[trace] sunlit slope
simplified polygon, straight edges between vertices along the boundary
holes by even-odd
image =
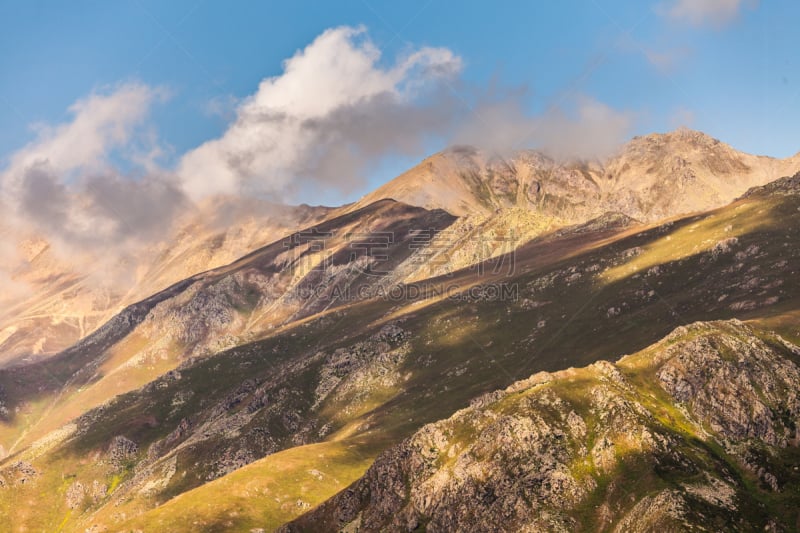
[[[259,337],[281,325],[380,291],[384,287],[444,272],[450,272],[506,252],[559,225],[551,218],[511,209],[476,222],[450,224],[453,218],[442,212],[431,213],[386,200],[290,236],[225,267],[198,275],[124,312],[84,342],[47,361],[5,371],[7,384],[2,398],[7,408],[15,413],[6,427],[0,428],[0,442],[7,451],[15,451],[54,430],[71,419],[119,394],[139,387],[175,367],[188,357],[202,357]],[[378,240],[384,235],[387,242],[360,243],[371,231]],[[383,257],[377,272],[368,272],[375,255]]]
[[[371,450],[360,459],[336,465],[355,479],[367,466],[372,455],[412,434],[423,424],[448,417],[481,394],[507,386],[538,371],[555,371],[642,350],[682,324],[703,320],[734,318],[771,322],[787,339],[798,342],[796,325],[780,319],[797,312],[800,293],[796,273],[800,235],[800,199],[796,182],[788,179],[722,209],[649,226],[637,226],[619,215],[541,236],[502,259],[413,284],[418,289],[410,299],[368,299],[314,311],[305,318],[264,333],[265,338],[185,363],[177,371],[82,416],[48,451],[22,451],[3,465],[22,460],[37,472],[30,485],[11,485],[6,493],[11,525],[29,521],[9,502],[63,484],[62,474],[74,475],[61,493],[52,491],[49,521],[63,520],[67,512],[66,491],[75,482],[84,487],[106,484],[107,490],[99,499],[83,498],[66,521],[65,530],[80,530],[95,523],[115,528],[182,493],[214,502],[204,520],[237,514],[242,523],[276,523],[302,513],[306,505],[242,508],[220,482],[243,466],[266,456],[317,442],[359,444]],[[281,502],[296,500],[312,505],[339,489],[332,485],[300,485],[280,495]],[[496,300],[489,288],[501,283],[517,289],[516,299]],[[129,440],[124,464],[110,463],[109,452]],[[296,471],[324,471],[312,458]],[[160,511],[134,520],[146,525],[147,517],[166,517]],[[181,500],[166,504],[180,515]]]
[[[41,437],[88,409],[97,406],[119,394],[139,387],[191,358],[203,357],[259,337],[281,325],[345,303],[379,288],[385,281],[388,273],[417,250],[410,245],[417,227],[430,231],[440,230],[452,223],[453,217],[441,211],[431,212],[389,200],[288,236],[229,265],[191,277],[126,309],[89,337],[58,355],[43,361],[0,371],[0,400],[3,404],[0,444],[6,452],[13,452]],[[368,246],[377,246],[385,257],[384,272],[370,272],[370,266],[374,259]],[[371,231],[379,235],[392,235],[390,243],[355,242],[353,235],[365,240]]]
[[[431,209],[440,208],[463,218],[462,226],[481,226],[499,210],[514,214],[520,228],[537,231],[520,231],[514,244],[520,244],[544,227],[583,222],[607,212],[618,212],[638,220],[653,222],[667,217],[722,206],[749,188],[800,170],[800,158],[777,159],[742,153],[700,132],[681,130],[635,138],[606,160],[561,162],[529,150],[501,156],[465,147],[455,147],[433,156],[350,206],[335,210],[305,206],[288,207],[258,200],[213,198],[198,206],[183,206],[175,224],[147,246],[115,246],[107,253],[46,241],[32,227],[18,235],[18,249],[0,259],[0,277],[17,280],[16,290],[0,293],[0,364],[44,358],[58,353],[95,330],[123,308],[200,271],[221,266],[292,231],[387,198]],[[458,258],[455,268],[463,267],[467,253]]]
[[[108,249],[49,242],[34,230],[25,231],[0,227],[0,231],[14,236],[21,231],[15,252],[0,259],[0,272],[14,282],[14,291],[0,291],[0,365],[43,359],[60,352],[91,333],[124,308],[194,274],[230,263],[242,255],[325,218],[332,211],[323,207],[286,206],[252,200],[213,198],[201,205],[186,209],[172,227],[165,227],[163,233],[147,245],[119,245],[113,242]]]
[[[382,454],[358,482],[290,525],[284,531],[394,531],[423,529],[441,531],[574,531],[793,530],[800,521],[800,474],[796,468],[800,453],[797,430],[800,416],[800,348],[769,332],[756,331],[737,321],[692,324],[675,330],[663,340],[614,364],[603,361],[583,368],[536,374],[505,389],[480,397],[448,419],[425,426],[408,439]]]

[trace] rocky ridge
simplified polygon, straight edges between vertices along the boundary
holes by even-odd
[[[471,147],[454,147],[430,157],[414,168],[361,199],[355,206],[363,206],[377,199],[390,197],[414,205],[443,209],[460,217],[512,207],[520,207],[573,224],[581,223],[607,212],[618,212],[646,223],[673,216],[723,206],[754,186],[759,186],[800,170],[800,154],[785,160],[743,153],[701,132],[681,129],[673,132],[636,137],[604,161],[559,161],[539,152],[524,149],[509,156],[492,155]]]
[[[603,531],[686,530],[793,530],[800,521],[796,508],[780,506],[799,500],[800,472],[780,460],[797,453],[800,417],[800,349],[772,333],[758,332],[738,321],[681,326],[656,345],[613,364],[601,361],[586,368],[536,374],[503,390],[483,396],[447,420],[425,426],[406,441],[381,455],[360,481],[286,527],[282,531],[478,531]],[[771,497],[776,507],[762,508]]]

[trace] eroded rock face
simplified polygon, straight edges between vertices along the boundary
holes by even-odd
[[[614,529],[614,533],[627,533],[637,531],[683,531],[687,526],[685,519],[687,512],[687,502],[679,491],[663,491],[651,496],[646,496],[640,500],[636,504],[628,513],[623,516]]]
[[[796,422],[800,414],[800,398],[797,393],[800,382],[800,369],[789,360],[782,357],[763,341],[751,335],[740,336],[732,332],[712,336],[699,336],[668,347],[662,356],[666,359],[657,372],[659,383],[676,402],[684,403],[692,413],[712,431],[732,442],[754,439],[770,445],[785,447],[790,439],[796,439]],[[748,331],[744,325],[738,325],[744,331]]]
[[[360,342],[346,348],[341,348],[328,355],[320,354],[324,356],[324,362],[319,373],[318,382],[314,394],[315,401],[313,407],[316,408],[331,396],[340,398],[350,394],[354,396],[353,403],[366,396],[374,387],[391,387],[401,380],[398,369],[409,350],[407,340],[410,334],[396,325],[387,325],[366,341]]]
[[[384,452],[360,480],[318,508],[284,527],[284,531],[415,531],[636,531],[714,529],[726,524],[734,530],[769,527],[769,513],[752,513],[753,491],[736,473],[743,466],[761,481],[761,491],[786,490],[798,492],[800,479],[785,472],[769,472],[774,466],[759,453],[780,455],[783,448],[794,445],[799,412],[800,370],[790,356],[797,348],[772,334],[758,333],[738,321],[719,323],[699,323],[678,329],[661,342],[616,364],[600,362],[585,368],[540,374],[480,398],[448,419],[426,426],[399,445]],[[716,452],[709,444],[722,443],[727,452]],[[778,477],[788,483],[781,488]]]
[[[122,435],[115,436],[106,448],[106,462],[116,470],[124,468],[130,475],[113,491],[112,501],[117,502],[140,495],[150,498],[158,497],[176,483],[199,485],[226,475],[279,450],[319,441],[338,428],[325,409],[333,402],[339,412],[355,412],[366,407],[373,393],[398,386],[406,376],[401,367],[410,349],[410,333],[397,323],[389,323],[359,341],[326,351],[309,351],[306,357],[288,361],[266,376],[254,376],[239,382],[225,394],[193,411],[190,417],[175,417],[168,425],[162,418],[156,422],[165,428],[163,435],[155,440],[139,439],[137,443]],[[145,394],[155,394],[192,379],[189,365],[164,375],[144,388]],[[177,388],[177,394],[164,394],[165,409],[156,412],[178,411],[195,396]],[[178,463],[191,465],[203,474],[187,481],[182,474],[175,476]],[[99,424],[97,419],[83,419],[82,427]],[[261,354],[262,348],[256,345],[242,348]],[[91,480],[83,479],[82,483],[88,496]],[[230,353],[228,362],[234,364],[238,357]],[[222,367],[215,367],[214,372],[223,371]],[[80,498],[85,504],[90,498]]]
[[[576,506],[597,488],[597,481],[574,467],[582,461],[590,460],[603,470],[612,471],[617,463],[615,448],[632,435],[639,436],[637,450],[644,453],[667,448],[668,439],[661,435],[654,437],[647,428],[647,414],[623,398],[615,387],[599,384],[591,390],[590,414],[605,418],[608,429],[600,432],[595,445],[589,448],[585,439],[587,428],[584,416],[577,414],[572,405],[548,387],[523,398],[508,412],[498,406],[505,398],[481,408],[470,408],[459,413],[450,421],[427,426],[410,439],[378,460],[362,482],[340,496],[342,503],[336,518],[345,524],[357,520],[363,531],[378,531],[385,526],[392,530],[413,530],[424,524],[427,531],[490,531],[495,529],[526,531],[571,531],[578,527],[578,520],[559,510]],[[358,502],[369,502],[360,514]],[[462,435],[464,431],[470,436],[466,441]]]
[[[701,132],[681,129],[668,133],[635,137],[615,154],[601,161],[582,161],[554,159],[535,151],[519,151],[504,159],[469,147],[454,147],[428,158],[420,164],[366,196],[354,205],[362,206],[381,198],[393,198],[414,205],[443,209],[460,216],[517,206],[556,216],[572,223],[580,223],[609,211],[621,212],[638,220],[651,221],[723,205],[755,186],[763,185],[778,176],[793,174],[800,168],[800,160],[796,157],[780,160],[745,154]]]

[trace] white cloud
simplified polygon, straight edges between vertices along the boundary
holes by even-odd
[[[141,124],[154,100],[163,97],[164,92],[138,83],[129,83],[117,87],[111,94],[94,93],[87,98],[78,101],[68,109],[74,117],[71,122],[56,126],[36,125],[37,138],[12,156],[9,167],[4,173],[5,180],[13,179],[27,168],[45,162],[53,169],[65,175],[74,170],[96,168],[102,164],[111,149],[128,144],[135,127]]]
[[[24,232],[30,230],[42,232],[50,239],[82,244],[96,243],[119,244],[128,238],[144,238],[178,206],[182,196],[163,176],[154,162],[162,152],[153,131],[144,126],[153,103],[166,97],[165,91],[139,83],[128,83],[96,93],[71,105],[72,121],[54,126],[38,125],[36,139],[13,154],[7,167],[0,174],[0,198],[8,223]],[[123,177],[113,164],[122,160],[143,173],[141,177]]]
[[[18,251],[18,243],[11,240],[8,232],[8,228],[0,226],[0,303],[6,304],[9,302],[20,299],[30,294],[30,287],[26,284],[12,278],[12,272],[19,266],[20,258]],[[6,309],[0,309],[0,316],[1,316]]]
[[[758,4],[758,0],[676,0],[662,10],[669,18],[695,26],[707,26],[722,27],[734,21],[739,15],[744,6],[755,8]]]
[[[630,128],[633,117],[589,98],[578,98],[566,109],[556,109],[539,116],[528,115],[520,92],[479,98],[473,113],[454,91],[463,61],[449,49],[424,47],[409,52],[393,61],[386,61],[362,28],[339,27],[326,31],[284,63],[283,74],[263,80],[254,94],[233,106],[234,118],[222,135],[184,154],[173,173],[158,165],[163,148],[147,119],[153,105],[167,97],[164,90],[133,82],[93,93],[69,108],[72,120],[55,126],[38,126],[36,139],[11,156],[9,165],[0,172],[0,206],[7,224],[38,232],[60,247],[103,250],[110,246],[129,251],[138,245],[160,237],[189,201],[219,194],[263,194],[294,200],[292,193],[329,188],[336,192],[348,192],[387,155],[421,155],[430,137],[502,151],[537,146],[559,157],[602,157],[622,143]],[[116,164],[121,161],[134,170],[123,173]]]
[[[581,97],[577,100],[574,112],[571,114],[557,110],[547,114],[541,118],[541,124],[535,136],[544,149],[557,157],[602,158],[609,155],[627,139],[633,124],[634,116],[629,112],[621,112],[590,97]]]
[[[538,147],[560,157],[601,157],[623,141],[633,118],[590,98],[578,98],[568,110],[558,109],[539,116],[527,115],[521,92],[480,98],[456,93],[463,61],[449,49],[422,47],[387,62],[362,28],[339,27],[326,31],[284,63],[283,74],[263,80],[253,95],[242,100],[217,99],[206,111],[232,116],[224,134],[184,154],[173,171],[159,165],[164,149],[148,119],[153,106],[167,97],[165,90],[140,83],[127,83],[94,92],[69,107],[71,119],[61,124],[36,126],[36,139],[10,156],[8,165],[0,170],[0,293],[21,295],[28,289],[7,275],[27,259],[14,251],[24,238],[44,238],[56,255],[83,272],[96,271],[95,277],[111,284],[130,275],[125,258],[136,257],[147,245],[164,238],[175,219],[194,200],[218,194],[271,194],[280,199],[292,198],[292,193],[328,188],[347,193],[386,155],[421,155],[431,137],[498,150]],[[479,100],[474,113],[465,102]]]
[[[303,50],[284,62],[284,74],[261,81],[257,92],[238,106],[236,119],[221,137],[207,142],[184,156],[177,170],[187,191],[193,199],[219,193],[255,191],[281,195],[291,188],[295,180],[316,180],[322,183],[352,184],[374,159],[393,152],[406,152],[420,147],[424,137],[437,129],[437,116],[448,113],[446,107],[430,100],[443,80],[454,77],[461,70],[461,60],[450,51],[442,48],[421,48],[385,67],[380,63],[381,53],[366,36],[364,28],[339,27],[325,31]]]

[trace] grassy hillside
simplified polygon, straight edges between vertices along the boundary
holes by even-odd
[[[373,531],[394,530],[477,531],[500,530],[514,531],[793,530],[800,522],[800,474],[797,470],[797,423],[800,419],[800,348],[771,333],[755,331],[737,321],[718,323],[697,323],[677,329],[660,342],[615,364],[604,362],[554,373],[539,373],[508,388],[482,396],[446,420],[427,425],[399,445],[382,454],[359,481],[329,501],[290,524],[284,531]]]
[[[279,321],[259,320],[248,336],[234,329],[275,302],[271,284],[249,293],[246,285],[224,285],[223,280],[248,268],[269,269],[284,289],[325,279],[323,273],[280,267],[281,245],[260,251],[193,283],[192,296],[225,294],[231,315],[244,317],[204,328],[192,347],[183,346],[173,369],[144,386],[121,395],[89,411],[36,446],[20,446],[0,467],[5,483],[0,492],[4,530],[55,529],[81,531],[90,526],[151,530],[194,531],[198,526],[234,529],[270,527],[302,514],[361,476],[379,453],[413,434],[425,424],[447,418],[478,396],[508,386],[535,373],[583,366],[642,350],[679,326],[701,320],[738,318],[771,327],[790,340],[796,340],[800,290],[797,273],[800,238],[800,197],[790,184],[783,189],[756,192],[722,209],[645,226],[614,216],[539,236],[510,253],[451,273],[406,284],[404,299],[376,297],[328,304],[278,296],[282,302],[293,302],[295,312]],[[25,391],[22,378],[3,382],[24,399],[11,410],[4,431],[13,436],[27,417],[36,419],[38,397],[50,402],[50,428],[68,423],[71,415],[90,405],[78,399],[96,384],[113,382],[113,372],[87,380],[74,388]],[[355,224],[386,225],[405,235],[392,255],[393,271],[416,259],[409,246],[417,222],[428,228],[433,220],[445,227],[453,218],[389,202],[336,223],[348,228]],[[143,322],[149,328],[127,333],[99,353],[78,350],[75,361],[104,361],[166,323],[181,326],[187,304],[169,298]],[[335,249],[330,274],[345,272],[352,259],[345,247]],[[199,306],[186,324],[209,324],[219,308]],[[340,283],[378,289],[376,279],[354,275],[331,279]],[[215,351],[209,342],[228,335],[233,346]],[[47,502],[37,514],[21,501]],[[498,299],[501,285],[511,292]],[[153,366],[152,377],[164,370]]]

